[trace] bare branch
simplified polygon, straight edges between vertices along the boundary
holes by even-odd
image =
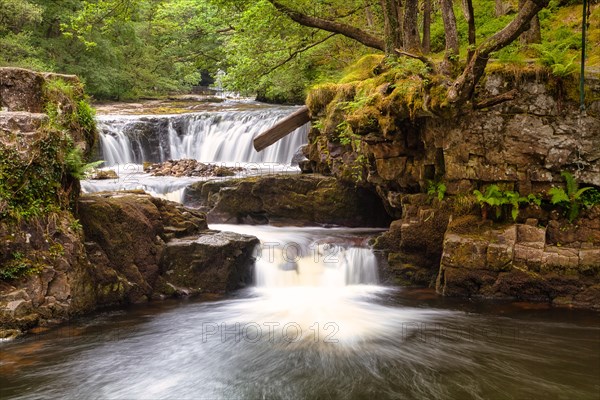
[[[384,50],[384,41],[373,36],[353,26],[346,24],[307,15],[288,7],[275,0],[268,0],[275,8],[289,17],[296,22],[302,25],[315,28],[342,35],[355,40],[366,46],[379,50]]]
[[[488,108],[504,102],[512,100],[516,98],[518,94],[518,89],[513,89],[507,92],[484,100],[473,104],[473,108],[477,110],[482,109]]]
[[[430,70],[434,72],[437,71],[437,68],[433,61],[427,57],[421,54],[414,54],[404,51],[400,49],[395,49],[395,52],[399,55],[405,56],[411,58],[417,59],[424,63]]]
[[[290,54],[287,58],[268,70],[268,71],[260,75],[261,77],[269,74],[287,63],[293,59],[299,54],[308,50],[326,41],[336,35],[338,33],[332,33],[321,40],[296,50]]]

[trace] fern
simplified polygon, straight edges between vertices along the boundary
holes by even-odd
[[[551,195],[551,203],[554,205],[558,205],[562,207],[566,210],[569,221],[572,222],[578,217],[583,200],[583,194],[587,191],[593,189],[590,187],[585,187],[580,189],[572,174],[566,171],[561,173],[561,175],[565,180],[566,192],[564,188],[555,187],[551,188],[548,193]]]
[[[104,162],[104,160],[101,160],[90,163],[85,164],[83,160],[83,155],[80,149],[76,148],[72,148],[67,154],[65,158],[65,167],[67,173],[71,176],[76,179],[85,179],[86,175],[93,169],[96,168]]]

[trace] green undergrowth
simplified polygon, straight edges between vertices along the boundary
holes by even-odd
[[[82,85],[54,78],[46,81],[43,87],[45,109],[48,119],[38,129],[32,137],[24,137],[19,134],[6,134],[0,145],[0,218],[15,221],[25,221],[54,212],[73,208],[79,193],[79,182],[86,165],[82,148],[90,149],[96,139],[96,130],[93,111],[84,94]]]

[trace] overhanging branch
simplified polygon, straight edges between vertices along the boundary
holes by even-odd
[[[333,33],[318,41],[294,51],[284,60],[278,63],[278,64],[271,68],[266,72],[260,75],[261,77],[267,75],[289,62],[293,59],[299,54],[308,50],[326,41],[336,35],[338,33]]]
[[[320,18],[307,15],[288,7],[275,0],[268,0],[275,8],[289,17],[296,22],[302,25],[315,28],[342,35],[355,40],[368,47],[383,51],[384,49],[384,41],[369,34],[362,30],[350,25]]]

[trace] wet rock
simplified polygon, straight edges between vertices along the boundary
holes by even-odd
[[[274,175],[217,182],[197,182],[187,189],[184,198],[184,204],[193,204],[209,211],[208,220],[214,222],[256,222],[260,223],[273,222],[283,222],[302,225],[331,224],[350,226],[385,226],[390,221],[378,197],[369,191],[344,184],[334,178],[308,174],[306,175]]]
[[[144,171],[154,176],[174,176],[179,177],[183,176],[198,177],[218,177],[233,176],[245,170],[244,168],[238,167],[231,167],[202,163],[192,159],[184,159],[180,160],[171,160],[161,163],[144,163]]]
[[[227,232],[207,231],[197,238],[190,238],[174,239],[167,244],[160,263],[162,275],[167,283],[180,292],[184,291],[191,294],[204,293],[223,293],[248,285],[252,280],[253,262],[252,253],[255,247],[259,242],[256,237]]]
[[[89,179],[96,180],[104,180],[115,179],[119,179],[119,177],[117,173],[113,170],[96,170],[89,178]]]

